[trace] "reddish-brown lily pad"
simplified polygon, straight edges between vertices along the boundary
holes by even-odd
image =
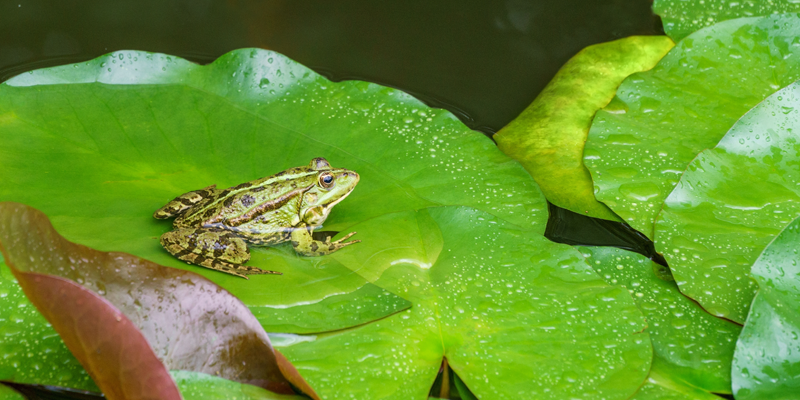
[[[151,355],[162,363],[162,368],[200,372],[244,383],[253,384],[280,393],[292,393],[289,380],[297,387],[302,387],[312,398],[316,396],[299,375],[284,377],[266,333],[244,304],[228,292],[209,280],[191,272],[164,267],[125,253],[102,252],[67,241],[56,232],[44,214],[32,208],[16,203],[0,203],[0,250],[28,296],[62,336],[70,349],[97,381],[101,370],[116,368],[118,374],[153,372],[142,360],[147,358],[139,344],[134,345],[133,332],[143,336],[149,344]],[[118,351],[119,361],[115,363],[97,360],[107,356],[107,351]],[[85,343],[111,347],[99,354]],[[137,379],[123,384],[149,386],[144,380]],[[128,323],[130,328],[123,333],[119,327]],[[108,394],[108,390],[99,380],[97,385]]]

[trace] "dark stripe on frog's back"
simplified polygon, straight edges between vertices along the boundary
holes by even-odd
[[[219,190],[217,194],[187,215],[180,221],[181,225],[194,227],[203,226],[217,226],[231,215],[236,214],[242,215],[249,212],[250,207],[245,207],[242,203],[242,199],[248,196],[263,195],[275,199],[263,204],[266,208],[265,212],[275,208],[267,203],[279,203],[278,208],[291,199],[278,200],[288,193],[298,192],[297,185],[281,185],[282,182],[291,181],[297,182],[305,179],[311,184],[316,184],[316,177],[319,171],[310,170],[306,167],[297,167],[280,172],[271,176],[240,184],[224,190]],[[218,204],[225,207],[227,212],[221,214],[214,211]],[[282,189],[283,192],[265,193],[272,188]],[[298,195],[311,187],[302,187]],[[248,220],[258,217],[259,213]],[[223,226],[231,226],[223,222]],[[243,221],[238,224],[247,222]]]

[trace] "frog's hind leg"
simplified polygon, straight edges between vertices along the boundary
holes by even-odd
[[[179,259],[192,264],[198,265],[248,279],[246,275],[265,274],[281,274],[280,272],[265,270],[250,266],[241,265],[249,260],[250,256],[246,242],[229,232],[216,230],[188,228],[180,228],[162,235],[160,240],[162,245],[166,250]]]
[[[159,219],[167,219],[178,215],[208,197],[215,192],[216,184],[202,189],[188,192],[177,197],[169,202],[154,213],[154,218]]]

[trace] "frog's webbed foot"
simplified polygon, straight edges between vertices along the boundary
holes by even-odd
[[[246,275],[267,274],[281,274],[280,272],[265,270],[256,267],[241,265],[249,260],[250,256],[246,242],[229,232],[205,229],[181,228],[163,234],[160,240],[163,247],[178,259],[194,264],[248,279]]]
[[[304,256],[320,256],[330,254],[344,247],[361,242],[360,240],[355,240],[348,242],[344,242],[355,234],[357,232],[351,232],[340,239],[335,241],[331,241],[331,236],[327,237],[324,242],[313,239],[310,228],[301,228],[292,232],[292,244],[296,252]]]

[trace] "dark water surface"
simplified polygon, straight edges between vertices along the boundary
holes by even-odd
[[[662,34],[659,18],[651,13],[651,0],[516,0],[494,1],[476,0],[330,1],[274,0],[270,1],[150,0],[130,1],[0,0],[0,81],[32,69],[83,61],[120,49],[133,49],[171,54],[204,64],[231,50],[250,46],[275,50],[335,80],[360,79],[396,87],[413,94],[432,105],[450,109],[473,128],[491,133],[503,127],[533,100],[564,62],[585,46],[633,35]]]

